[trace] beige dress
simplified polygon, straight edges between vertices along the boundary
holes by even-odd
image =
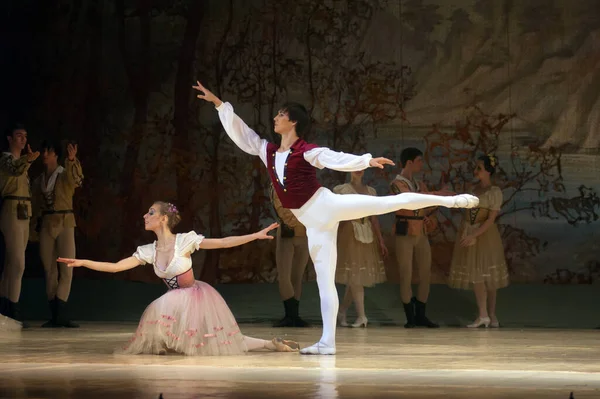
[[[368,287],[386,281],[385,267],[381,257],[378,240],[373,231],[370,218],[366,217],[362,219],[341,222],[339,226],[337,248],[338,255],[335,281],[340,284],[357,284]],[[334,193],[343,195],[350,194],[377,195],[375,189],[367,186],[367,192],[358,193],[350,183],[337,186],[333,189]]]
[[[501,188],[494,185],[479,195],[479,207],[466,210],[461,226],[458,233],[453,253],[448,284],[451,288],[466,289],[472,289],[473,284],[484,282],[489,289],[496,289],[506,287],[509,283],[509,276],[502,241],[496,223],[491,226],[482,234],[476,238],[475,243],[467,247],[460,246],[461,238],[478,229],[487,219],[490,211],[499,211],[503,200]]]

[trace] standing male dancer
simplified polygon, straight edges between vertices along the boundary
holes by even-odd
[[[68,144],[67,149],[68,155],[64,162],[64,167],[59,165],[58,161],[62,154],[61,148],[57,143],[43,142],[42,147],[44,170],[33,182],[33,197],[34,211],[39,219],[39,250],[46,277],[46,289],[51,315],[51,319],[41,326],[47,328],[55,328],[59,327],[78,328],[79,325],[69,320],[66,313],[66,306],[70,293],[73,274],[73,269],[62,263],[57,263],[57,257],[66,258],[75,258],[76,249],[74,232],[76,224],[73,208],[73,198],[76,189],[82,185],[83,177],[81,165],[77,157],[77,144]]]
[[[277,231],[276,244],[276,262],[280,295],[283,302],[285,314],[283,318],[274,324],[274,327],[308,327],[308,323],[301,319],[299,315],[299,302],[302,290],[302,279],[308,262],[309,256],[306,228],[299,222],[290,210],[283,207],[272,184],[270,190],[270,196],[279,221],[280,227]]]
[[[0,283],[0,310],[2,314],[22,323],[19,304],[22,280],[25,267],[25,253],[28,241],[30,220],[32,214],[30,189],[28,171],[33,161],[38,158],[40,152],[33,152],[27,143],[27,132],[24,126],[20,124],[16,124],[7,129],[6,136],[9,146],[9,152],[3,153],[0,157],[0,190],[1,194],[0,227],[6,244],[4,269]],[[21,157],[21,153],[27,147],[27,154]],[[22,327],[28,327],[24,323]]]
[[[321,339],[316,343],[301,350],[300,354],[313,354],[332,355],[336,353],[335,339],[336,321],[339,303],[335,283],[335,271],[337,259],[337,233],[339,222],[388,213],[401,209],[417,209],[435,206],[468,208],[477,207],[479,198],[466,194],[449,197],[410,193],[380,197],[357,195],[338,195],[321,186],[317,180],[315,168],[327,168],[344,172],[364,170],[370,167],[382,168],[386,165],[395,165],[391,160],[384,158],[372,158],[371,153],[359,156],[338,152],[306,142],[299,137],[307,131],[310,118],[304,106],[296,103],[285,103],[274,119],[274,131],[282,136],[280,147],[262,139],[235,114],[231,105],[223,102],[198,82],[194,88],[201,92],[197,97],[214,104],[226,132],[235,144],[246,153],[260,157],[266,167],[272,182],[284,207],[290,209],[307,230],[309,252],[315,268],[321,303],[323,330]]]
[[[430,223],[425,209],[413,210],[415,211],[400,210],[396,212],[396,222],[394,227],[395,239],[395,254],[400,273],[400,294],[406,317],[405,328],[421,327],[436,328],[440,326],[429,320],[426,315],[426,304],[430,290],[431,266],[431,250],[426,228],[426,223]],[[414,193],[426,191],[424,185],[417,182],[414,175],[421,171],[423,164],[423,154],[419,149],[410,147],[404,149],[399,156],[402,168],[401,173],[395,177],[390,186],[392,193],[397,194],[410,192]],[[417,266],[419,277],[419,285],[416,297],[412,296],[412,282],[413,262]]]

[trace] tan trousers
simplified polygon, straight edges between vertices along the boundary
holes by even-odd
[[[29,236],[29,220],[19,220],[16,215],[12,210],[14,202],[10,200],[6,200],[3,204],[0,213],[0,230],[4,236],[5,246],[5,258],[4,269],[0,283],[0,296],[6,297],[12,302],[19,302],[21,290],[22,279],[25,267],[25,253]]]
[[[416,265],[419,276],[419,285],[417,297],[418,300],[426,303],[429,295],[431,274],[431,249],[427,235],[415,236],[406,235],[408,236],[395,236],[395,252],[400,274],[400,287],[401,299],[404,304],[410,303],[412,296],[412,278],[413,264]]]
[[[56,262],[57,257],[75,258],[76,254],[75,248],[74,227],[64,227],[55,239],[46,228],[42,228],[39,235],[40,251],[40,256],[44,267],[46,278],[46,290],[48,299],[51,300],[57,297],[63,301],[67,301],[70,293],[73,273],[72,268],[67,267],[65,264]]]
[[[301,296],[302,286],[302,280],[309,258],[308,242],[307,237],[299,237],[281,238],[281,229],[277,229],[276,254],[276,260],[278,275],[279,290],[282,300],[286,300],[294,297],[299,300]]]

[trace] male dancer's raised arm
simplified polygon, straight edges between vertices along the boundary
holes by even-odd
[[[383,157],[373,158],[371,154],[367,153],[359,156],[335,151],[325,147],[318,147],[304,153],[305,160],[313,166],[320,169],[326,168],[338,171],[345,172],[361,171],[371,167],[375,167],[382,168],[386,165],[394,165],[393,161]]]
[[[259,156],[265,165],[267,164],[266,159],[266,153],[267,141],[263,139],[246,124],[240,117],[235,114],[231,104],[221,100],[209,90],[204,87],[198,80],[197,85],[192,87],[202,93],[196,96],[214,104],[218,112],[222,124],[227,134],[238,147],[248,154]],[[393,161],[383,157],[373,158],[371,154],[364,154],[360,156],[334,151],[324,147],[318,147],[304,153],[305,160],[315,167],[321,169],[327,168],[338,171],[347,172],[358,171],[373,167],[383,168],[386,165],[394,165]]]
[[[197,85],[192,87],[202,93],[196,97],[213,103],[218,111],[219,117],[226,133],[237,146],[245,152],[251,155],[259,156],[266,166],[266,153],[267,141],[263,139],[244,122],[240,117],[235,114],[231,103],[224,102],[198,82]]]

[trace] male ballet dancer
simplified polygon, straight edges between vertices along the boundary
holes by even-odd
[[[39,151],[33,152],[27,143],[27,131],[22,124],[14,124],[7,129],[6,136],[9,146],[9,151],[0,155],[0,229],[4,237],[6,247],[4,269],[0,283],[0,311],[3,315],[19,322],[23,322],[19,304],[23,276],[25,268],[25,255],[29,234],[30,218],[32,213],[30,188],[28,171],[31,165],[40,155]],[[21,323],[22,328],[28,327],[27,323]],[[21,157],[21,153],[27,148],[27,153]]]
[[[67,149],[68,154],[64,161],[64,167],[59,165],[59,159],[62,155],[62,147],[56,143],[45,141],[42,145],[42,157],[45,169],[34,181],[32,185],[33,211],[39,221],[39,251],[46,277],[46,291],[52,318],[41,326],[45,328],[79,328],[78,324],[71,321],[67,316],[67,303],[71,289],[73,269],[66,264],[56,262],[56,257],[75,258],[76,249],[74,232],[76,224],[73,208],[73,197],[76,189],[82,186],[83,176],[81,164],[77,157],[77,144],[68,144]]]
[[[302,289],[302,280],[309,258],[308,242],[306,234],[306,229],[297,219],[290,210],[283,207],[273,185],[270,186],[270,196],[281,228],[277,229],[276,244],[276,265],[278,273],[278,279],[280,296],[283,302],[285,313],[284,317],[272,326],[277,327],[309,327],[308,323],[299,317],[299,308]]]
[[[434,211],[423,209],[411,211],[402,210],[396,211],[396,222],[394,227],[395,239],[395,252],[400,274],[400,294],[406,317],[405,328],[423,327],[438,328],[438,324],[431,321],[426,315],[426,305],[430,291],[431,269],[432,260],[429,239],[426,227],[430,217],[429,213],[433,212]],[[420,172],[423,166],[423,154],[421,150],[411,147],[403,149],[400,155],[402,170],[400,174],[395,177],[390,186],[392,193],[397,194],[407,192],[421,192],[427,189],[422,182],[417,182],[414,175]],[[412,280],[413,264],[417,265],[419,277],[419,285],[417,295],[413,298],[412,291]]]
[[[323,332],[319,342],[300,350],[301,354],[335,355],[336,351],[335,341],[336,321],[339,303],[335,283],[337,229],[340,221],[350,220],[393,212],[399,209],[412,210],[436,206],[467,208],[477,207],[479,198],[466,194],[446,197],[426,194],[409,193],[380,197],[360,195],[338,195],[321,186],[317,180],[315,168],[327,168],[344,172],[358,171],[373,167],[382,168],[386,165],[395,165],[391,160],[384,158],[373,158],[370,153],[358,156],[335,151],[306,142],[299,137],[307,131],[310,118],[304,106],[296,103],[285,103],[274,119],[274,131],[281,136],[281,146],[263,140],[235,114],[231,105],[223,102],[198,82],[193,87],[201,93],[197,97],[214,104],[226,133],[238,147],[248,154],[259,156],[266,167],[272,182],[284,207],[290,209],[300,222],[306,227],[309,246],[309,252],[315,268],[320,297]]]

